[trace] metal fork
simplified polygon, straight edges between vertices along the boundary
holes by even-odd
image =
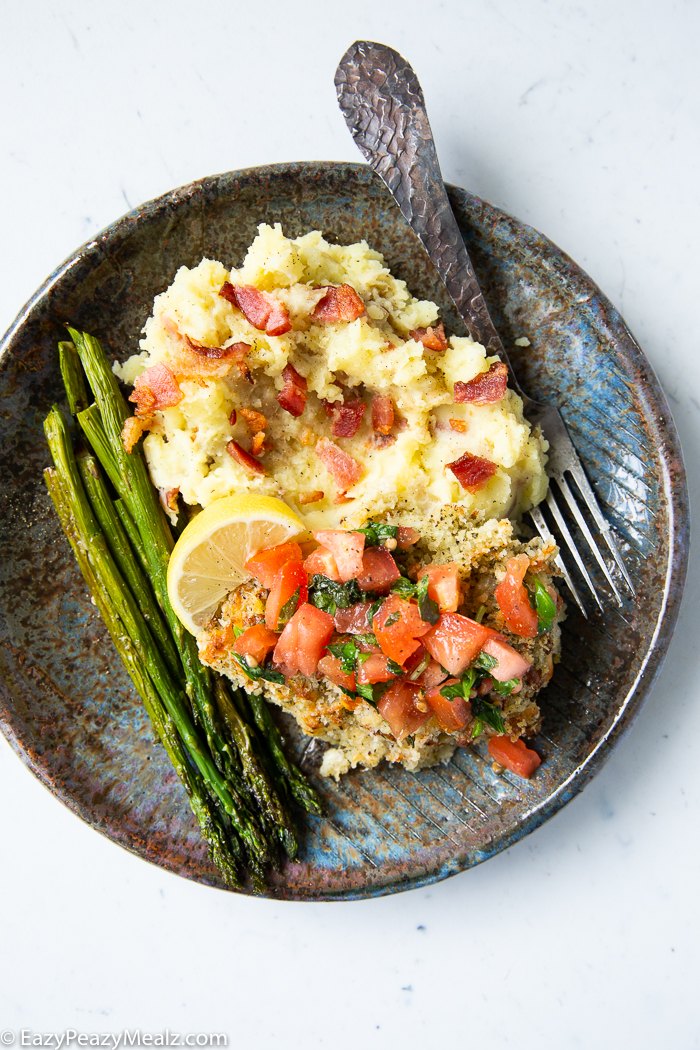
[[[538,424],[550,445],[547,472],[566,502],[619,605],[623,605],[621,594],[583,515],[565,475],[570,473],[631,594],[635,591],[610,528],[601,511],[557,407],[534,401],[522,392],[501,341],[491,319],[444,187],[421,87],[410,64],[392,48],[370,41],[358,41],[349,48],[337,68],[335,80],[339,103],[354,140],[372,168],[386,184],[414,232],[419,236],[467,327],[471,337],[483,345],[489,355],[498,355],[509,368],[510,384],[522,396],[525,416],[534,425]],[[556,499],[551,483],[545,501],[569,550],[601,611],[604,607]],[[539,506],[529,511],[536,528],[545,541],[554,539]],[[571,593],[585,616],[587,610],[560,555],[557,560]]]

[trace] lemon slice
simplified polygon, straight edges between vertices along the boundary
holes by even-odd
[[[280,500],[273,497],[252,495],[234,496],[218,499],[202,511],[188,524],[177,541],[170,558],[167,575],[168,595],[174,611],[185,627],[196,635],[214,614],[225,595],[250,576],[243,566],[251,555],[262,548],[278,545],[305,531],[302,521]]]

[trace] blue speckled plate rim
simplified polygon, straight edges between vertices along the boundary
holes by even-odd
[[[509,832],[494,839],[489,848],[457,855],[434,872],[374,888],[367,892],[346,892],[303,897],[307,901],[356,900],[419,888],[468,869],[502,851],[536,829],[574,797],[602,767],[616,743],[632,725],[662,666],[679,614],[687,571],[690,533],[689,501],[681,448],[670,408],[653,368],[616,309],[589,276],[569,256],[538,231],[459,188],[447,186],[452,199],[482,203],[503,221],[517,224],[526,240],[546,242],[550,259],[558,263],[550,280],[577,284],[589,302],[595,301],[602,307],[616,333],[616,355],[628,358],[638,379],[634,386],[663,441],[657,450],[664,469],[664,490],[669,514],[668,527],[669,556],[664,584],[663,599],[651,644],[634,683],[620,703],[614,721],[583,762],[551,794],[526,813]],[[373,178],[370,168],[361,164],[317,161],[272,164],[209,176],[172,190],[128,212],[87,241],[55,269],[25,305],[0,342],[0,365],[18,330],[26,323],[34,309],[69,271],[94,253],[104,254],[111,238],[119,238],[129,226],[144,220],[144,215],[173,208],[179,201],[218,183],[222,179],[264,179],[298,172],[306,177],[331,168]],[[80,818],[134,855],[182,875],[176,867],[150,855],[146,844],[135,845],[111,825],[95,820],[88,806],[57,785],[44,767],[31,759],[11,726],[10,712],[0,711],[0,728],[15,752],[46,788]]]

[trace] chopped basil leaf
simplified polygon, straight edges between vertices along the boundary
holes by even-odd
[[[374,697],[372,685],[368,683],[364,684],[358,683],[356,687],[357,694],[370,703],[374,705]]]
[[[289,621],[297,610],[300,598],[300,587],[294,593],[284,604],[280,612],[277,625],[278,630],[282,629]]]
[[[364,634],[356,634],[355,637],[356,640],[364,644],[369,645],[378,646],[379,644],[375,635],[371,633]]]
[[[531,602],[537,613],[539,622],[539,632],[543,633],[550,630],[556,617],[556,605],[542,582],[535,576],[532,588],[528,588]]]
[[[470,694],[473,688],[476,677],[476,671],[471,667],[458,683],[443,687],[440,691],[441,695],[451,701],[458,697],[468,700],[470,699]]]
[[[481,697],[477,696],[471,701],[472,707],[472,714],[477,720],[487,724],[500,734],[505,734],[505,728],[500,710],[498,708]]]
[[[494,657],[487,654],[482,651],[474,662],[474,666],[480,670],[486,671],[490,671],[498,665],[498,660]]]
[[[373,621],[380,611],[382,606],[384,602],[384,598],[381,598],[376,601],[370,605],[367,616],[368,621],[370,625],[373,625]]]
[[[437,603],[428,596],[429,578],[427,572],[419,581],[416,587],[416,597],[421,618],[424,621],[434,625],[438,622],[440,615],[439,607]]]
[[[285,684],[285,677],[281,673],[265,667],[261,667],[251,668],[242,656],[234,652],[233,656],[244,672],[248,677],[255,681],[261,679],[280,684]]]
[[[409,599],[415,596],[416,592],[416,585],[406,577],[402,576],[391,585],[391,592],[396,594],[405,599]]]
[[[378,523],[371,521],[365,527],[357,530],[365,535],[365,547],[383,544],[388,539],[396,539],[398,534],[398,527],[391,525]]]
[[[240,635],[244,633],[244,629],[240,627],[234,626],[233,625],[233,630],[234,636],[236,639],[241,636]]]
[[[520,683],[521,679],[517,678],[513,678],[505,682],[494,681],[493,687],[492,691],[493,691],[502,696],[509,696],[515,687]]]
[[[359,586],[356,579],[352,579],[344,584],[344,589],[349,605],[360,603],[366,601],[366,595]]]
[[[383,625],[383,629],[390,627],[400,621],[401,615],[399,611],[395,611],[394,613],[390,614]]]
[[[349,641],[344,643],[338,643],[326,646],[329,652],[340,661],[343,672],[350,675],[355,673],[357,655],[358,651],[354,641]]]
[[[349,607],[350,603],[343,585],[332,580],[320,574],[315,574],[312,579],[309,591],[309,600],[311,604],[332,616],[336,613],[338,607],[343,608]]]
[[[387,670],[392,674],[396,676],[402,675],[405,672],[402,666],[389,658],[387,658]]]

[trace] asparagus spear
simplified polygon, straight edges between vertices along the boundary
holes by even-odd
[[[135,525],[122,499],[117,499],[114,503],[115,508],[121,521],[123,527],[129,538],[131,545],[144,573],[148,574],[148,565],[140,538]]]
[[[75,415],[90,404],[83,371],[76,349],[73,343],[65,341],[58,344],[59,350],[59,359],[60,367],[71,415]]]
[[[172,718],[166,712],[120,617],[115,602],[89,555],[91,537],[80,530],[73,508],[69,489],[57,469],[47,468],[43,475],[63,528],[97,606],[136,689],[142,699],[158,737],[166,751],[188,795],[190,804],[209,847],[211,858],[227,882],[235,887],[240,885],[238,870],[243,858],[241,846],[235,834],[229,835],[208,795],[201,775],[189,763]]]

